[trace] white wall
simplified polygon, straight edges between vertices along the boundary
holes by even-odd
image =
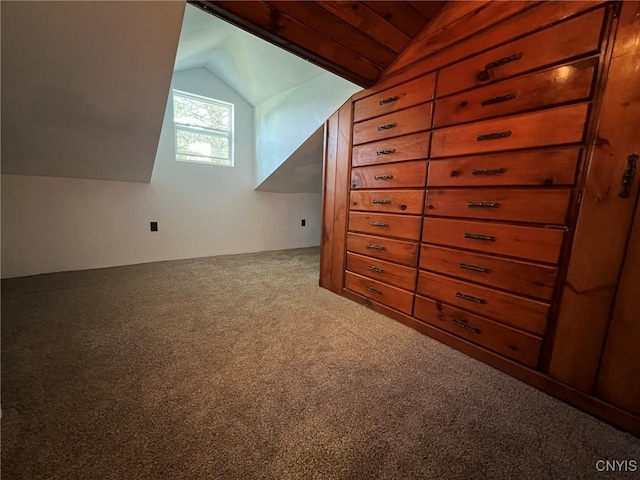
[[[255,106],[256,148],[257,168],[255,181],[257,187],[284,162],[350,97],[362,88],[330,73],[327,72]]]
[[[204,68],[175,73],[173,84],[178,89],[235,103],[235,168],[175,162],[171,106],[169,102],[162,130],[151,184],[49,177],[2,175],[2,278],[51,272],[113,266],[162,260],[313,246],[319,245],[321,194],[279,194],[254,191],[255,169],[254,165],[253,110],[242,98]],[[159,221],[159,232],[149,232],[149,221]],[[306,218],[307,227],[300,227],[301,218]]]

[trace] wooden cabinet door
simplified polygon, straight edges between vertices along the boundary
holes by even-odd
[[[635,218],[614,306],[596,386],[596,395],[601,398],[634,414],[640,415],[640,294],[640,204],[636,208]]]

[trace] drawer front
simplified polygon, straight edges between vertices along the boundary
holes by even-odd
[[[372,236],[354,233],[347,233],[347,250],[356,253],[413,267],[417,266],[418,250],[418,244],[414,242]]]
[[[541,348],[542,342],[540,338],[463,311],[447,305],[443,305],[426,298],[416,295],[415,299],[414,316],[419,319],[500,354],[532,367],[536,368]]]
[[[542,335],[546,327],[549,304],[457,280],[426,272],[420,271],[418,276],[417,293],[433,299],[438,300],[457,307],[462,308],[534,334]]]
[[[451,127],[434,131],[432,135],[431,158],[516,149],[578,143],[582,142],[588,107],[586,103],[533,113],[513,116],[455,127]]]
[[[388,114],[409,107],[432,100],[434,97],[435,77],[435,73],[432,73],[394,87],[388,89],[376,94],[355,102],[354,107],[354,122],[358,122],[378,116]]]
[[[423,244],[421,247],[419,265],[423,269],[469,281],[478,283],[546,300],[552,299],[558,268],[521,261],[512,260],[475,253]]]
[[[415,268],[408,267],[353,253],[347,253],[347,264],[346,269],[352,272],[407,290],[413,291],[415,288],[417,272]]]
[[[531,151],[493,154],[479,156],[455,158],[429,162],[427,180],[428,187],[498,186],[573,185],[581,149],[577,147],[572,149]]]
[[[348,227],[350,231],[380,235],[412,240],[419,240],[422,220],[421,216],[409,216],[390,214],[384,214],[361,212],[350,212]]]
[[[571,58],[597,52],[600,48],[600,40],[605,10],[601,8],[568,21],[490,50],[442,70],[439,74],[437,98],[532,70],[555,64]]]
[[[423,132],[421,133],[392,138],[353,147],[352,154],[352,166],[356,167],[361,166],[412,160],[426,159],[428,156],[431,132]]]
[[[426,182],[427,161],[414,161],[398,164],[376,165],[372,166],[352,168],[351,173],[351,186],[352,190],[361,189],[394,188],[415,187],[424,187]]]
[[[464,188],[462,189],[427,189],[424,214],[427,215],[461,217],[480,219],[514,221],[564,225],[571,194],[571,189],[505,189],[483,188]]]
[[[422,241],[428,243],[461,248],[554,264],[557,263],[564,234],[562,229],[543,228],[468,221],[424,217]]]
[[[522,111],[548,107],[571,101],[586,100],[591,97],[592,82],[598,60],[596,57],[532,74],[494,84],[442,99],[436,102],[434,116],[434,127],[440,127],[517,113]]]
[[[421,215],[423,210],[424,190],[374,190],[372,191],[352,191],[350,194],[350,209],[355,210],[372,211],[392,213],[399,213]]]
[[[354,145],[427,130],[431,128],[431,118],[433,103],[427,103],[362,122],[354,124],[353,131],[353,143]]]
[[[413,293],[356,274],[349,272],[345,272],[345,288],[352,291],[360,294],[375,301],[388,306],[406,314],[411,314],[413,305]]]

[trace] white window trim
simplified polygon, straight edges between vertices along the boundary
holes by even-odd
[[[234,167],[235,163],[234,148],[234,116],[235,104],[216,99],[195,94],[177,89],[172,89],[172,120],[174,127],[174,142],[175,158],[177,162],[192,163],[222,167]],[[177,143],[177,134],[178,130],[189,131],[202,131],[204,130],[213,135],[220,134],[228,137],[229,143],[229,157],[230,165],[215,163],[208,160],[196,161],[198,160],[187,160],[178,158]],[[220,130],[204,127],[200,127],[186,124],[182,124],[175,121],[175,106],[174,95],[176,94],[188,98],[203,102],[223,105],[229,107],[229,131]],[[188,154],[191,156],[198,156],[193,154]]]

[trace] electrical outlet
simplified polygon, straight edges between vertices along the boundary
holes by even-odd
[[[158,231],[158,222],[150,222],[150,231],[154,232]]]
[[[306,219],[302,219],[301,222],[301,226],[304,226],[302,227],[306,226]]]

